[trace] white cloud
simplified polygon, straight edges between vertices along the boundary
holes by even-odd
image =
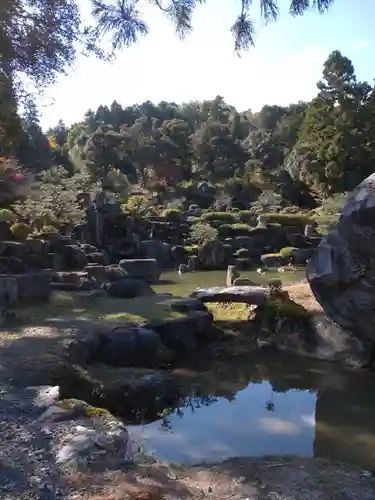
[[[368,48],[370,44],[368,40],[360,40],[355,43],[354,42],[353,48],[356,49],[363,49]]]

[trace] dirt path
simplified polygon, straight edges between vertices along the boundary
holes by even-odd
[[[69,478],[71,484],[81,488],[82,494],[81,498],[85,500],[99,500],[104,497],[108,500],[123,500],[127,498],[134,500],[181,500],[185,499],[204,500],[375,500],[375,480],[364,471],[345,465],[321,459],[290,459],[274,457],[267,459],[237,458],[216,465],[192,467],[183,469],[158,463],[149,466],[139,467],[128,473],[115,473],[92,477],[73,476]]]
[[[291,299],[304,307],[309,311],[314,312],[322,313],[323,309],[317,301],[312,293],[309,285],[307,281],[302,282],[283,286],[283,290],[287,291]]]

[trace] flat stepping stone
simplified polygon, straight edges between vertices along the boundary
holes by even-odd
[[[269,299],[269,289],[261,286],[235,286],[233,287],[213,287],[205,289],[199,288],[190,293],[189,297],[197,299],[205,303],[221,303],[228,302],[245,303],[253,305],[262,305]]]

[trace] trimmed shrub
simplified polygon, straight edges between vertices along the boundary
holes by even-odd
[[[212,241],[216,239],[218,235],[218,231],[210,225],[202,223],[198,223],[190,227],[190,235],[191,239],[198,244],[200,244],[206,241]]]
[[[184,246],[184,249],[187,253],[189,257],[192,256],[198,255],[199,245],[187,245],[189,246]]]
[[[163,211],[162,216],[166,218],[168,221],[172,222],[176,222],[181,221],[183,217],[183,213],[181,210],[174,208],[168,208]]]
[[[129,212],[132,214],[141,214],[146,210],[148,202],[148,199],[143,195],[136,194],[138,195],[134,195],[130,196],[127,203],[121,206],[122,213],[123,212]]]
[[[281,257],[286,260],[291,260],[293,257],[293,253],[294,247],[285,247],[281,249],[280,252]]]
[[[206,222],[220,222],[224,224],[233,224],[235,223],[237,218],[234,214],[226,212],[209,212],[207,213],[202,215],[202,220]]]
[[[5,222],[14,223],[16,219],[16,217],[14,213],[10,210],[6,209],[0,209],[0,222]]]
[[[43,226],[41,230],[41,233],[48,234],[58,234],[58,230],[53,226],[49,225],[47,226]]]
[[[311,218],[306,215],[301,213],[297,214],[273,213],[265,213],[261,214],[268,218],[268,223],[276,223],[282,226],[304,226],[310,222],[311,222]]]
[[[28,225],[24,223],[19,222],[12,225],[10,229],[13,235],[17,240],[21,240],[22,241],[26,240],[30,233],[30,229]]]
[[[217,226],[219,233],[220,236],[222,237],[243,236],[247,236],[253,229],[253,227],[249,225],[245,224],[238,223],[236,224],[225,224],[219,225]]]

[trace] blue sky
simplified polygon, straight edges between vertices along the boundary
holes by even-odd
[[[137,45],[120,53],[114,63],[106,63],[80,55],[66,76],[61,76],[55,86],[47,90],[40,100],[43,128],[55,125],[60,118],[68,125],[81,120],[88,108],[96,109],[100,104],[110,105],[114,99],[124,106],[147,100],[157,102],[164,100],[180,103],[192,100],[211,99],[217,95],[223,95],[225,100],[241,110],[250,109],[257,111],[265,104],[283,104],[310,99],[316,92],[316,83],[320,78],[323,63],[332,50],[338,49],[353,61],[358,78],[368,80],[371,84],[375,76],[375,60],[373,56],[375,45],[375,2],[371,0],[337,0],[329,12],[323,16],[313,12],[299,18],[292,18],[287,11],[288,0],[281,0],[282,13],[278,22],[264,27],[259,18],[259,12],[255,7],[253,16],[256,23],[257,34],[256,47],[245,53],[239,59],[234,53],[230,30],[239,8],[239,0],[207,0],[207,4],[198,8],[194,18],[194,32],[183,42],[176,37],[168,20],[156,9],[141,1],[140,6],[152,32]],[[88,9],[88,0],[80,0],[84,9]]]

